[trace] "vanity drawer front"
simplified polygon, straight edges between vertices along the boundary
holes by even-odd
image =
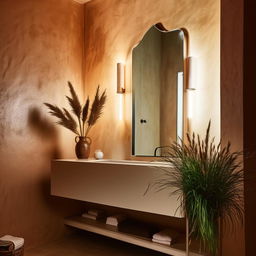
[[[175,212],[179,205],[179,201],[177,196],[170,196],[170,190],[165,190],[157,192],[152,189],[145,193],[150,183],[151,183],[159,177],[161,173],[160,169],[147,166],[136,166],[120,164],[93,163],[80,161],[52,161],[51,188],[51,194],[57,196],[101,204],[140,211],[164,215],[179,217],[183,217],[179,211]]]

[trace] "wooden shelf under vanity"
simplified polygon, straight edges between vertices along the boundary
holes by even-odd
[[[86,219],[77,215],[76,217],[70,217],[65,219],[65,225],[73,227],[91,232],[108,237],[139,246],[160,252],[170,255],[177,256],[186,256],[185,247],[185,243],[176,243],[170,246],[158,244],[143,238],[129,234],[118,231],[116,227],[109,225],[105,224],[105,222]],[[203,256],[203,254],[190,250],[189,256]]]

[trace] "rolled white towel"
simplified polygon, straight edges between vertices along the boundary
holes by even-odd
[[[14,243],[15,249],[16,250],[21,248],[24,244],[24,238],[16,237],[10,235],[6,235],[2,237],[1,236],[0,240],[6,241],[10,241]]]
[[[170,229],[166,229],[164,230],[163,230],[153,235],[153,239],[159,241],[169,242],[172,243],[176,238],[177,240],[177,238],[179,234],[178,232]]]
[[[158,240],[153,238],[152,241],[156,243],[162,244],[170,246],[171,245],[171,241],[166,241]]]
[[[116,215],[107,217],[106,224],[114,226],[118,226],[118,225],[127,218],[125,217],[127,216],[123,215],[119,214],[121,215]]]

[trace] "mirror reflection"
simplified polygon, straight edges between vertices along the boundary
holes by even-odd
[[[133,155],[138,156],[162,156],[167,149],[166,147],[183,136],[183,91],[184,53],[183,49],[184,45],[184,34],[182,30],[168,31],[163,31],[157,25],[150,28],[145,35],[140,43],[133,49],[132,56],[132,77],[133,111],[132,133],[133,137],[132,150]]]

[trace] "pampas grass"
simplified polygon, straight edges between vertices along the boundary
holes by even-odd
[[[58,124],[68,129],[74,133],[79,136],[87,136],[91,128],[97,121],[100,117],[102,113],[104,106],[106,102],[106,90],[100,95],[99,90],[100,92],[100,86],[98,86],[96,92],[94,100],[91,109],[89,109],[90,103],[89,96],[83,106],[82,106],[72,84],[68,82],[70,93],[71,96],[66,96],[72,111],[73,115],[65,108],[62,109],[56,106],[49,103],[44,103],[44,105],[48,107],[50,114],[58,118],[57,124]],[[74,115],[77,120],[76,122],[73,116]]]

